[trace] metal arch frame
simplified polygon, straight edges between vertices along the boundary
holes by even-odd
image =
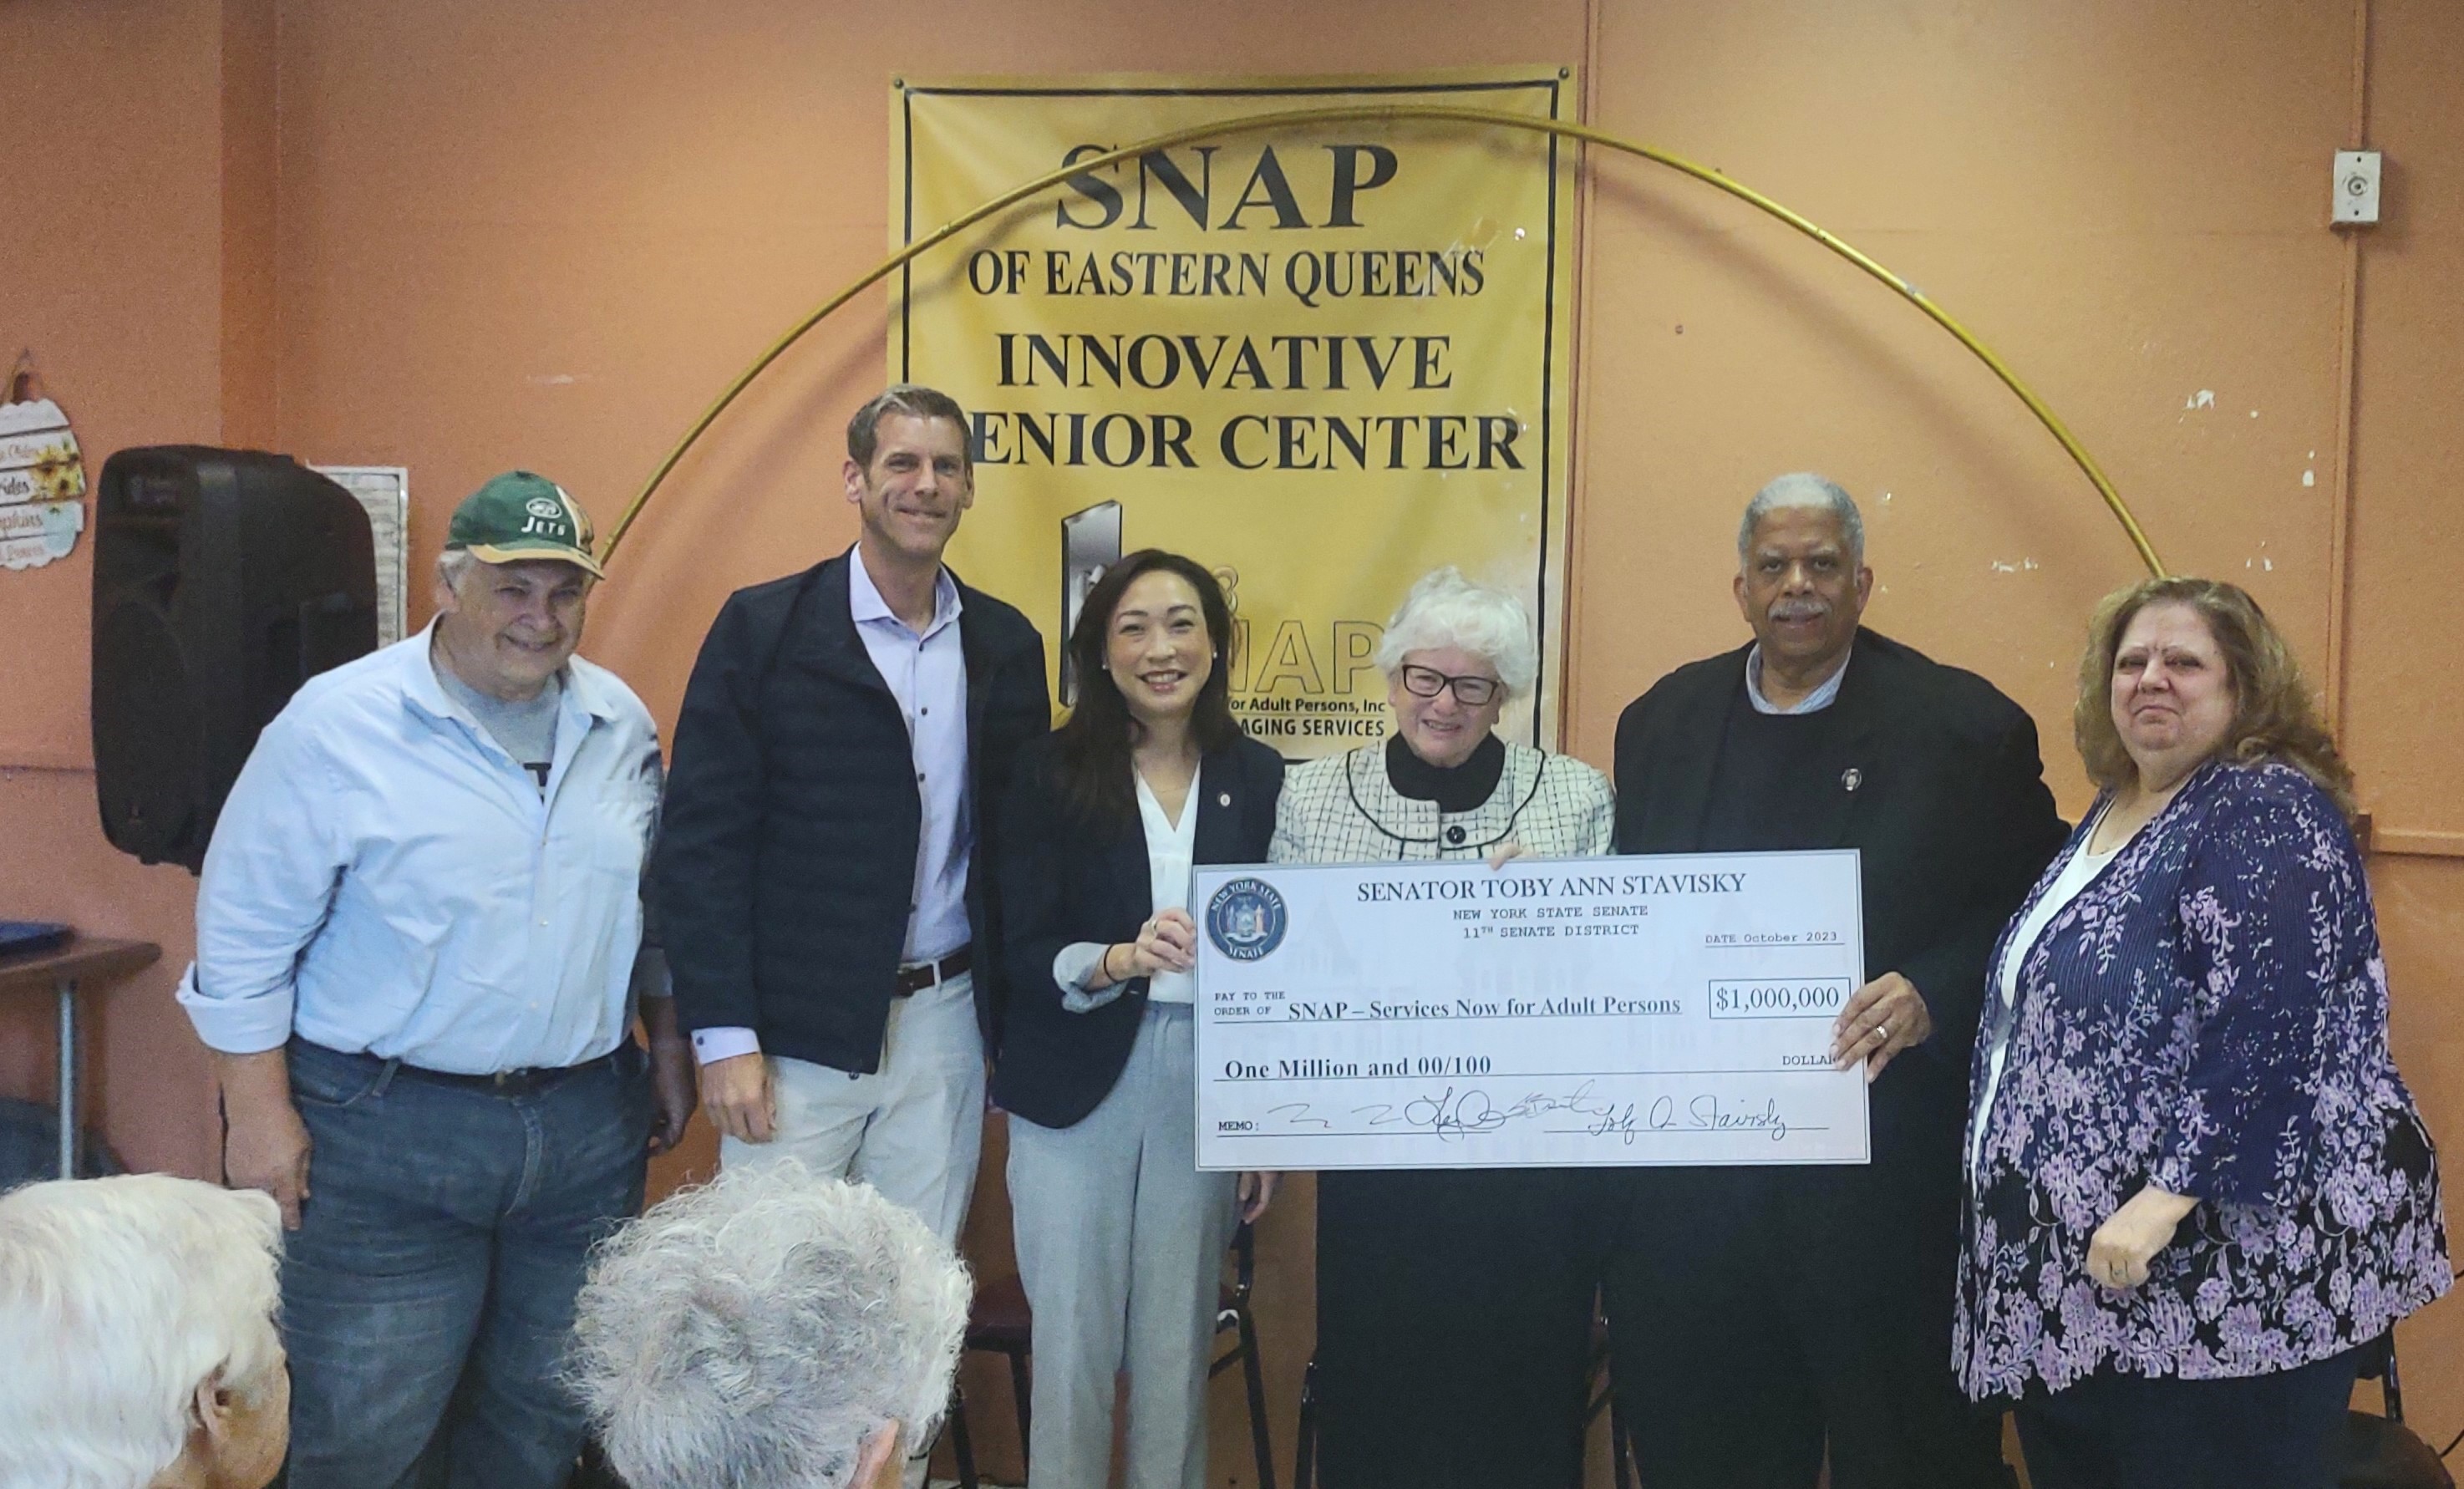
[[[729,384],[668,452],[612,528],[603,559],[610,561],[632,525],[687,452],[749,384],[816,325],[895,271],[977,224],[1076,176],[1137,158],[1145,153],[1202,140],[1304,124],[1430,121],[1546,134],[1644,159],[1667,166],[1738,198],[1819,243],[1916,306],[1988,367],[2049,431],[2095,488],[2152,577],[2168,573],[2124,499],[2067,426],[1997,354],[1918,288],[1821,227],[1775,201],[1717,171],[1669,152],[1576,122],[1467,107],[1399,103],[1307,108],[1246,116],[1176,130],[1071,163],[1002,193],[893,252],[793,325]]]

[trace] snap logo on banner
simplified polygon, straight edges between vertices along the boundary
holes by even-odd
[[[1219,952],[1239,962],[1257,961],[1279,947],[1287,928],[1287,912],[1280,892],[1263,880],[1245,877],[1228,882],[1209,900],[1206,920],[1208,935]]]

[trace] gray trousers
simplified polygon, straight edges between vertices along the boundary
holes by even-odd
[[[1012,1117],[1008,1171],[1018,1259],[1034,1318],[1030,1489],[1104,1489],[1110,1471],[1116,1373],[1126,1368],[1130,1381],[1126,1461],[1128,1489],[1201,1489],[1205,1481],[1207,1373],[1223,1255],[1234,1227],[1235,1174],[1196,1171],[1193,1019],[1188,1004],[1150,1004],[1121,1079],[1095,1110],[1072,1128],[1054,1129]]]
[[[723,1168],[797,1158],[812,1174],[869,1183],[889,1199],[915,1213],[943,1239],[956,1245],[961,1236],[980,1156],[985,1084],[982,1042],[976,1018],[971,974],[962,974],[891,1005],[881,1069],[862,1076],[788,1057],[769,1056],[775,1099],[774,1137],[763,1145],[722,1136],[718,1149]]]

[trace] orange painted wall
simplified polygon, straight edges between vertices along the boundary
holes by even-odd
[[[2353,482],[2356,513],[2349,546],[2351,618],[2343,735],[2386,844],[2420,850],[2375,857],[2371,876],[2395,994],[2392,1039],[2399,1062],[2448,1154],[2464,1152],[2464,796],[2455,789],[2464,762],[2464,681],[2446,607],[2428,566],[2464,543],[2464,500],[2458,500],[2455,473],[2464,463],[2464,99],[2454,87],[2455,60],[2464,57],[2464,13],[2432,0],[2379,6],[2369,53],[2368,142],[2395,163],[2388,215],[2361,252]],[[2426,1433],[2441,1447],[2464,1426],[2464,1303],[2451,1296],[2399,1332]],[[2451,1226],[2464,1225],[2464,1203],[2450,1199]]]
[[[34,350],[53,395],[70,414],[95,476],[104,454],[122,446],[175,441],[219,442],[224,430],[222,133],[224,6],[208,0],[99,2],[0,5],[0,57],[6,59],[14,213],[0,245],[0,341]],[[81,1075],[113,1146],[129,1165],[200,1174],[214,1171],[219,1146],[206,1060],[169,994],[192,944],[193,882],[183,869],[143,866],[110,850],[99,838],[86,721],[90,537],[67,558],[41,569],[0,574],[0,916],[67,920],[90,931],[160,941],[165,961],[115,987],[90,990],[83,1000],[88,1054]],[[0,1094],[52,1100],[53,1012],[48,998],[0,1005]]]
[[[1311,71],[1558,60],[1583,68],[1590,120],[1716,164],[1805,212],[1919,283],[2010,358],[2101,458],[2173,566],[2247,582],[2321,670],[2341,614],[2347,742],[2387,843],[2373,869],[2397,992],[2397,1053],[2452,1153],[2464,1144],[2464,868],[2457,716],[2464,701],[2431,556],[2464,541],[2454,485],[2464,318],[2464,15],[2443,0],[2377,0],[2367,61],[2367,137],[2388,152],[2389,220],[2361,239],[2357,331],[2344,333],[2346,247],[2325,228],[2328,152],[2343,143],[2356,102],[2354,10],[2320,0],[2006,3],[1558,0],[1503,9],[1456,0],[835,4],[366,5],[339,0],[20,0],[0,10],[19,134],[77,207],[0,245],[0,343],[31,343],[93,451],[174,439],[263,440],[315,460],[407,464],[423,553],[461,492],[515,463],[553,472],[606,521],[708,395],[781,327],[884,251],[887,83],[900,72]],[[2057,448],[1983,369],[1885,291],[1736,203],[1626,160],[1604,163],[1586,192],[1569,745],[1603,764],[1617,709],[1665,668],[1741,637],[1726,593],[1735,510],[1769,473],[1817,466],[1865,497],[1881,627],[1993,678],[2036,713],[2065,807],[2086,799],[2065,724],[2079,624],[2094,597],[2134,576],[2132,555]],[[163,940],[170,964],[94,1004],[103,1125],[132,1162],[208,1172],[210,1097],[167,988],[188,941],[187,876],[119,860],[95,832],[82,720],[86,549],[60,565],[0,577],[0,624],[22,641],[0,664],[0,909]],[[835,428],[883,375],[878,298],[823,329],[751,394],[661,499],[598,602],[589,646],[670,718],[702,630],[725,592],[843,545]],[[1307,1186],[1268,1226],[1263,1312],[1285,1462],[1309,1312]],[[2464,1424],[2464,1304],[2444,1303],[2406,1331],[2412,1415],[2438,1442]],[[0,1010],[0,1092],[45,1097],[48,1038],[36,1010]],[[1005,1385],[971,1376],[989,1469],[1007,1462]],[[1218,1397],[1218,1478],[1249,1481],[1230,1381]],[[998,1169],[990,1160],[976,1235],[980,1264],[1003,1270]],[[2358,387],[2349,451],[2339,444],[2347,352]],[[2341,546],[2334,499],[2349,457],[2353,516]]]

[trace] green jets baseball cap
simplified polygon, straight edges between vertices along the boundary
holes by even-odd
[[[559,485],[534,472],[514,470],[492,478],[457,507],[451,521],[446,548],[466,550],[491,564],[531,560],[559,560],[574,563],[598,579],[605,576],[591,553],[594,532],[586,512]]]

